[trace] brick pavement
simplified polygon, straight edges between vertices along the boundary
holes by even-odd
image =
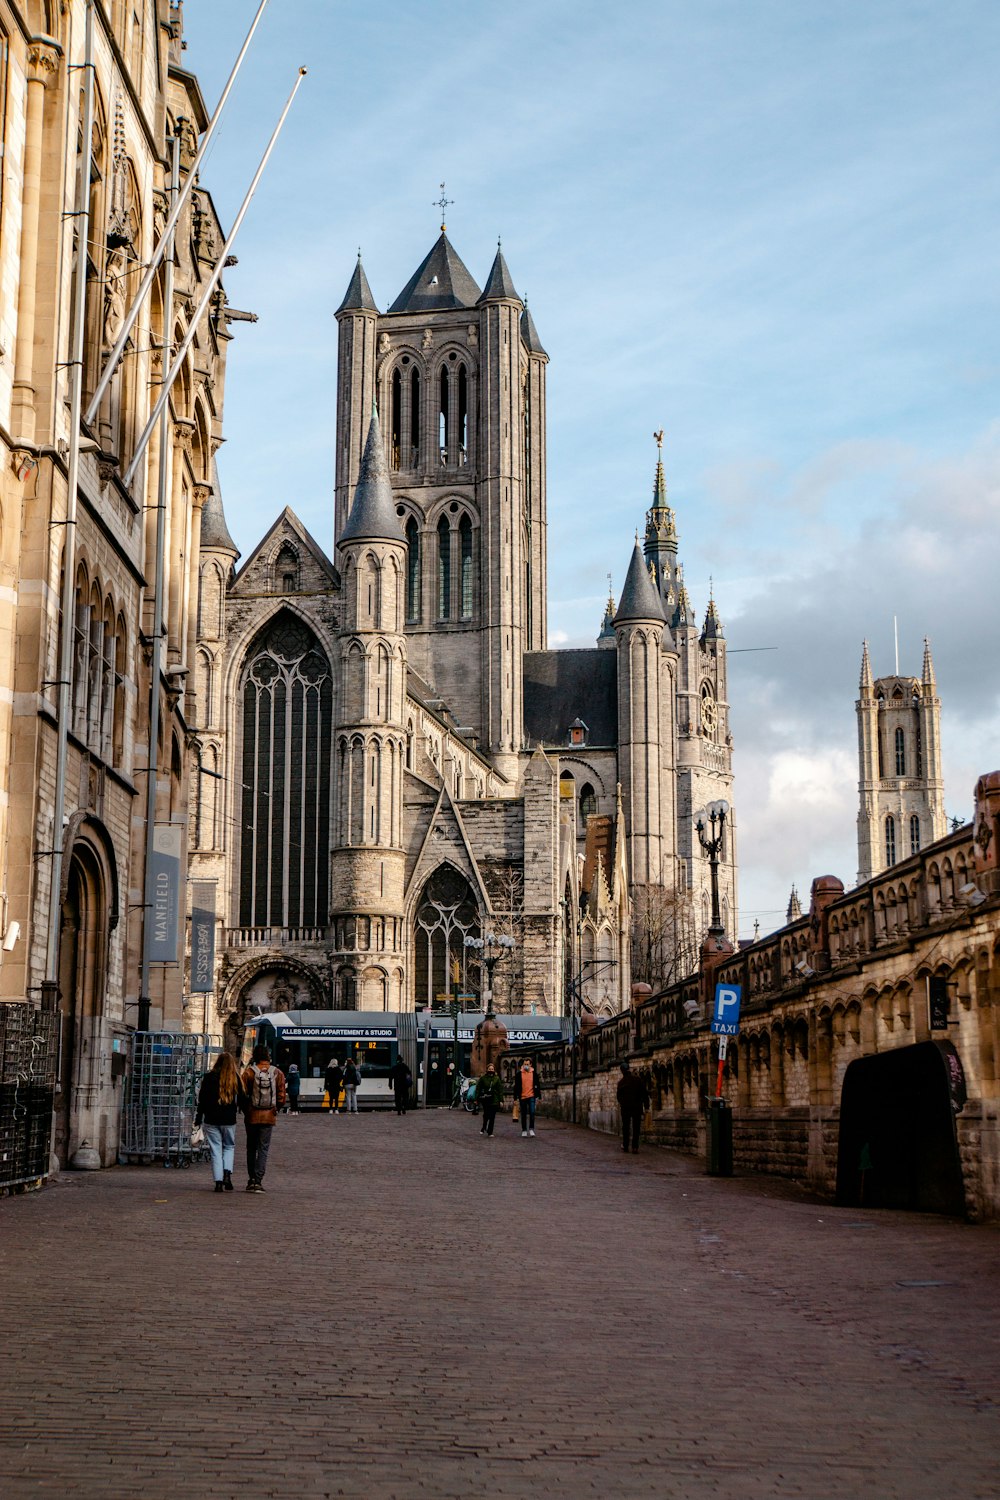
[[[435,1111],[426,1115],[282,1118],[274,1139],[266,1197],[211,1194],[208,1169],[127,1168],[64,1179],[44,1192],[0,1202],[0,1263],[5,1335],[0,1367],[0,1496],[136,1497],[372,1497],[381,1500],[546,1496],[674,1497],[678,1500],[773,1500],[777,1497],[979,1500],[999,1496],[1000,1231],[925,1217],[837,1210],[770,1180],[708,1180],[692,1161],[655,1150],[624,1158],[613,1140],[542,1120],[536,1140],[522,1141],[505,1117],[493,1142],[483,1141],[475,1118]]]

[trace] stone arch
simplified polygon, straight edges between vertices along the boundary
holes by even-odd
[[[261,980],[273,976],[275,981],[284,980],[284,989],[308,997],[304,1003],[284,1008],[323,1009],[329,1004],[326,975],[302,960],[272,952],[258,955],[239,965],[228,977],[218,999],[218,1012],[225,1020],[228,1047],[238,1046],[239,1034],[246,1020],[250,1004],[258,991],[262,991]]]
[[[413,958],[414,999],[417,1008],[434,1003],[439,995],[447,996],[473,988],[481,992],[479,967],[464,944],[464,938],[478,936],[481,930],[482,910],[479,894],[463,872],[449,860],[439,864],[423,883],[412,904],[408,920]]]

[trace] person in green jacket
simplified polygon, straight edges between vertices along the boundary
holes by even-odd
[[[502,1080],[496,1071],[494,1064],[489,1063],[486,1071],[478,1080],[476,1086],[476,1100],[481,1104],[483,1112],[483,1124],[480,1133],[489,1137],[493,1136],[495,1119],[498,1108],[503,1104],[504,1088]]]

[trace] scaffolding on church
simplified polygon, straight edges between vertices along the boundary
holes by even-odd
[[[192,1129],[200,1083],[222,1049],[206,1034],[162,1032],[136,1032],[130,1037],[128,1074],[121,1126],[120,1159],[127,1164],[162,1160],[166,1166],[186,1166],[205,1155],[204,1148],[192,1146]]]

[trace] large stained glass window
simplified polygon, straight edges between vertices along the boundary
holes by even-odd
[[[328,920],[332,717],[332,685],[329,663],[310,629],[289,611],[282,611],[269,623],[249,651],[241,681],[242,754],[240,897],[240,926],[323,927]]]

